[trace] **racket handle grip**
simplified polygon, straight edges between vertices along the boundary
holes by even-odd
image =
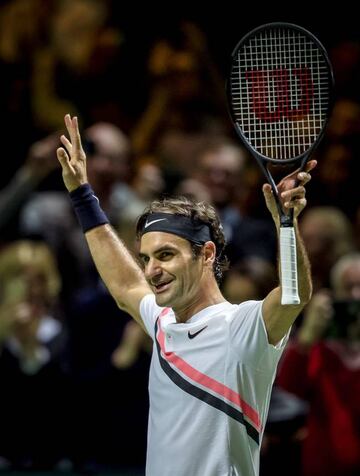
[[[280,254],[281,276],[281,286],[282,290],[281,303],[283,305],[292,305],[299,304],[300,300],[298,292],[297,259],[296,248],[296,241],[295,232],[293,227],[280,227]]]

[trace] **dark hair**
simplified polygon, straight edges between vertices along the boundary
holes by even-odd
[[[137,221],[136,232],[137,238],[140,239],[144,223],[150,214],[159,212],[185,216],[201,220],[208,225],[210,229],[211,238],[216,247],[216,255],[213,267],[214,276],[220,285],[224,273],[228,268],[228,260],[224,253],[226,242],[222,226],[214,207],[204,202],[197,202],[189,198],[182,197],[165,198],[151,202],[149,206],[144,211]],[[197,258],[200,254],[202,246],[189,240],[192,249],[193,257]]]

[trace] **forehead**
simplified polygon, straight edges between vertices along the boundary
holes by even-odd
[[[162,247],[167,246],[175,248],[181,250],[190,250],[190,243],[185,239],[174,234],[165,232],[156,231],[152,231],[144,234],[141,238],[140,245],[140,253],[149,255],[153,253],[158,249]]]

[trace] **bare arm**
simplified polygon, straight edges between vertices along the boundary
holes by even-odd
[[[294,212],[294,226],[296,234],[298,273],[299,293],[300,301],[300,305],[281,305],[281,297],[282,291],[280,286],[271,291],[264,301],[262,311],[268,335],[268,339],[271,344],[276,344],[287,332],[303,308],[310,300],[312,293],[312,281],[309,261],[298,229],[297,218],[306,205],[305,192],[304,186],[311,178],[309,173],[316,165],[316,161],[310,161],[307,165],[305,171],[300,174],[296,172],[286,177],[279,183],[278,188],[284,207],[288,209],[293,208]],[[266,184],[263,188],[266,204],[272,215],[278,230],[279,228],[279,219],[275,202],[270,185]],[[299,184],[295,185],[296,178],[299,180]]]
[[[142,271],[130,253],[110,225],[104,225],[93,229],[85,234],[87,242],[89,246],[92,257],[101,277],[109,291],[117,303],[119,307],[127,312],[143,327],[143,323],[139,311],[140,300],[146,295],[152,292],[146,281]]]
[[[295,233],[296,231],[297,255],[298,279],[299,296],[300,298],[300,304],[296,305],[281,305],[281,297],[282,291],[280,286],[271,291],[264,301],[262,311],[268,335],[269,342],[276,345],[287,332],[303,308],[311,298],[312,286],[311,274],[309,261],[301,238],[298,229],[297,223],[294,223]]]
[[[102,279],[119,306],[133,316],[142,327],[143,325],[139,312],[139,305],[142,298],[152,292],[146,281],[143,273],[137,263],[110,225],[106,224],[89,230],[85,235],[93,259]],[[63,181],[69,193],[87,182],[86,165],[86,157],[82,147],[77,118],[66,114],[65,122],[70,138],[70,142],[65,136],[61,136],[61,141],[64,146],[57,149],[57,157],[62,167]]]

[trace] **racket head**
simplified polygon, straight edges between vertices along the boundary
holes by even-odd
[[[229,112],[236,131],[249,151],[263,162],[283,164],[301,161],[305,162],[322,138],[332,109],[334,80],[332,67],[325,48],[313,34],[301,27],[290,23],[276,22],[262,25],[252,30],[241,39],[233,51],[231,66],[226,88]]]

